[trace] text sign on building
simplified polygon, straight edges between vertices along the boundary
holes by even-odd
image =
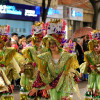
[[[18,15],[22,15],[22,11],[21,10],[17,10],[15,6],[5,5],[0,5],[0,13],[3,14],[9,14]]]
[[[54,18],[63,18],[63,6],[58,6],[57,9],[49,8],[47,17]]]
[[[28,6],[24,5],[26,6],[20,5],[14,4],[16,5],[0,5],[0,18],[11,19],[25,20],[30,21],[39,21],[40,13],[40,7],[36,6]]]
[[[69,12],[70,16],[69,19],[73,20],[82,21],[83,21],[83,9],[78,8],[74,8],[70,7],[70,14]]]

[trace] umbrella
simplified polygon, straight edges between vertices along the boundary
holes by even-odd
[[[75,31],[71,38],[72,39],[81,37],[86,35],[90,35],[88,34],[94,30],[90,27],[83,27]]]

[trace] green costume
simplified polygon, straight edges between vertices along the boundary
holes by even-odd
[[[69,97],[70,99],[70,94],[75,91],[76,93],[77,91],[78,96],[80,95],[79,92],[78,87],[75,82],[73,76],[74,78],[74,74],[72,73],[76,73],[76,70],[79,66],[76,55],[68,53],[62,50],[61,51],[61,55],[58,61],[58,62],[55,63],[52,58],[51,51],[46,52],[42,54],[38,55],[38,68],[40,72],[40,74],[42,81],[48,85],[48,84],[53,88],[50,91],[50,96],[51,100],[61,100],[61,98]],[[50,46],[48,45],[51,40],[51,39],[55,40],[57,45],[59,48],[60,50],[60,45],[58,43],[56,39],[51,36],[48,35],[47,44],[46,46]]]

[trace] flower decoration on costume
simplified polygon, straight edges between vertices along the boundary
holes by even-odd
[[[91,39],[99,40],[100,42],[100,30],[95,30],[91,32],[90,32],[89,36],[91,41]]]
[[[66,43],[64,47],[64,50],[70,53],[75,52],[74,49],[74,45],[71,39],[70,38],[69,43]]]

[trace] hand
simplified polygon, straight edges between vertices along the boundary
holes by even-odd
[[[49,90],[53,87],[49,86],[51,85],[47,85],[45,89],[46,90],[48,91]]]
[[[29,96],[32,96],[35,92],[37,97],[37,89],[33,88],[29,93]]]
[[[80,73],[80,79],[84,78],[83,77],[83,73]]]
[[[92,65],[88,66],[90,67],[93,72],[95,68],[96,70],[96,66]]]
[[[11,85],[9,85],[8,88],[9,93],[13,93],[13,89]]]

